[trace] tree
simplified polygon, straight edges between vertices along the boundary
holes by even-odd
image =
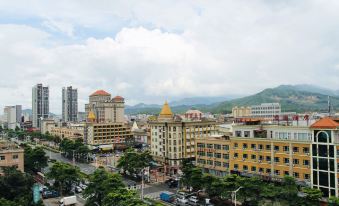
[[[103,202],[103,206],[112,206],[110,205],[119,206],[148,206],[143,201],[138,198],[137,199],[137,194],[133,191],[125,189],[126,188],[120,188],[122,189],[118,189],[111,192],[104,198]]]
[[[226,191],[224,190],[225,186],[224,182],[222,179],[210,174],[204,174],[202,178],[204,186],[205,189],[210,198],[214,198],[217,197],[221,198],[226,195],[225,193]]]
[[[334,196],[331,196],[329,199],[329,206],[339,206],[339,198]]]
[[[150,153],[150,151],[147,151],[139,153],[134,151],[134,149],[130,148],[128,149],[127,149],[118,161],[118,165],[117,166],[118,168],[122,168],[124,171],[125,172],[129,172],[127,173],[132,174],[139,175],[144,168],[151,166],[151,161],[152,163],[153,159]]]
[[[59,147],[63,155],[68,158],[73,158],[73,152],[74,154],[75,159],[82,160],[86,159],[87,156],[90,151],[87,145],[84,145],[82,139],[78,139],[74,141],[67,139],[63,139],[60,144]]]
[[[4,168],[3,169],[3,174],[0,178],[0,198],[4,198],[0,200],[0,205],[2,204],[8,206],[6,205],[11,205],[11,201],[15,202],[15,205],[30,205],[30,204],[32,200],[32,191],[31,189],[33,185],[34,181],[31,175],[25,174],[13,167],[6,167]]]
[[[279,199],[284,200],[290,203],[293,202],[295,202],[298,198],[298,188],[294,178],[289,176],[285,176],[282,183],[281,190],[279,197]]]
[[[116,174],[112,174],[107,172],[102,168],[98,168],[94,173],[90,175],[89,180],[90,182],[88,186],[84,191],[83,194],[85,198],[88,198],[86,202],[86,205],[97,205],[102,206],[104,198],[110,193],[115,192],[125,187],[120,175]],[[114,199],[112,196],[110,199]]]
[[[17,206],[17,203],[12,201],[7,200],[3,198],[0,198],[0,206]]]
[[[237,179],[238,185],[242,186],[241,191],[239,197],[244,200],[244,204],[242,205],[258,205],[258,204],[260,200],[260,195],[263,189],[264,185],[264,183],[259,178],[255,177],[249,177],[251,178],[243,177],[238,177]]]
[[[81,180],[80,170],[79,168],[66,163],[58,162],[57,162],[53,164],[53,165],[50,169],[49,173],[47,173],[47,177],[50,179],[54,179],[55,181],[54,187],[56,185],[59,189],[60,194],[64,194],[62,192],[69,193],[72,187],[72,185],[78,184]]]
[[[30,146],[26,145],[24,149],[24,167],[26,172],[34,172],[41,171],[41,169],[47,166],[48,157],[46,155],[45,151],[40,147],[35,147],[33,150]]]
[[[299,205],[304,206],[312,206],[319,205],[319,201],[322,196],[322,192],[319,189],[306,187],[307,188],[303,188],[302,192],[306,195],[299,200],[301,200]]]

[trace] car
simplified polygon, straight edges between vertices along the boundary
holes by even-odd
[[[190,205],[197,206],[199,201],[197,197],[195,196],[191,196],[191,198],[190,196],[188,200],[189,204]]]
[[[57,191],[53,190],[47,190],[42,192],[42,197],[45,199],[59,197],[59,193]]]
[[[75,192],[80,193],[82,192],[82,188],[80,186],[76,186],[75,188]]]
[[[188,200],[185,198],[177,198],[176,201],[176,205],[179,206],[183,206],[188,205]]]
[[[48,187],[43,185],[41,185],[39,189],[41,194],[43,192],[49,189],[48,188]]]
[[[167,183],[167,184],[169,188],[177,188],[179,183],[178,181],[174,180],[171,181]]]
[[[185,192],[178,192],[176,195],[176,197],[181,199],[185,199],[187,195]]]

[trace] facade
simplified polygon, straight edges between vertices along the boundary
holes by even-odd
[[[73,89],[72,86],[68,86],[70,87],[63,88],[62,91],[62,121],[65,122],[77,122],[78,108],[78,94],[77,89]]]
[[[46,134],[47,132],[51,134],[51,130],[56,127],[56,124],[54,120],[52,119],[45,119],[41,121],[41,132],[42,134]]]
[[[5,141],[1,141],[0,144],[0,175],[2,172],[2,168],[5,167],[9,167],[13,166],[15,167],[22,172],[24,172],[24,149],[21,148],[15,144],[10,142]]]
[[[42,84],[38,84],[32,88],[32,117],[33,127],[36,128],[40,128],[41,126],[41,120],[49,117],[49,89],[48,87],[44,87]]]
[[[122,123],[110,122],[105,123],[87,122],[85,127],[84,140],[88,145],[93,146],[109,145],[113,147],[118,144],[124,144],[127,138],[128,139],[132,139],[133,137],[130,128],[126,125]]]
[[[251,115],[251,107],[238,107],[236,106],[232,108],[232,115],[234,118],[245,117],[250,117]]]
[[[17,105],[13,106],[5,106],[4,111],[4,121],[9,129],[13,129],[13,131],[16,127],[20,127],[22,120],[22,106],[20,105]]]
[[[54,136],[58,136],[62,139],[66,138],[67,139],[83,139],[84,137],[84,126],[80,127],[56,127],[52,128],[50,134]]]
[[[251,117],[262,118],[270,119],[274,119],[275,116],[281,114],[281,107],[279,103],[263,103],[259,105],[255,105],[251,106]]]
[[[175,174],[178,172],[178,169],[181,164],[183,159],[195,159],[195,140],[198,138],[206,138],[216,133],[215,129],[216,123],[215,121],[202,120],[198,121],[184,121],[180,118],[173,115],[169,106],[166,102],[157,118],[152,118],[148,121],[151,131],[151,151],[152,155],[157,162],[165,166],[165,172],[169,172]]]
[[[284,175],[294,176],[300,185],[305,185],[320,189],[326,197],[339,195],[339,134],[339,120],[327,117],[325,117],[308,126],[293,126],[271,125],[247,125],[245,124],[233,126],[233,132],[231,136],[221,136],[217,138],[199,138],[196,142],[196,162],[197,166],[201,167],[205,172],[221,176],[232,173],[238,174],[244,176],[258,176],[266,180],[281,181]]]
[[[95,122],[99,123],[110,122],[121,122],[119,123],[125,122],[124,115],[124,98],[120,96],[117,96],[111,99],[111,94],[110,94],[103,90],[98,90],[89,96],[89,104],[86,104],[85,107],[86,114],[88,117],[89,111],[93,112],[96,117],[96,118]]]

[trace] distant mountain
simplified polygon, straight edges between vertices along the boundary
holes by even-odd
[[[22,112],[23,114],[26,113],[30,115],[31,117],[32,113],[32,110],[30,109],[23,109]],[[58,116],[60,116],[53,113],[50,112],[49,115],[51,117]]]
[[[317,86],[309,84],[301,84],[297,85],[282,85],[280,86],[284,87],[297,90],[300,91],[307,91],[309,92],[322,94],[332,96],[339,96],[339,90],[333,90],[322,87]]]
[[[319,89],[318,87],[302,85],[298,85],[294,86],[290,85],[282,85],[275,88],[266,89],[254,95],[223,102],[216,106],[212,111],[217,113],[222,112],[231,112],[233,106],[248,106],[255,105],[267,102],[277,102],[281,104],[283,111],[294,111],[298,112],[313,111],[327,111],[327,107],[328,95],[331,90]],[[332,95],[331,99],[331,103],[334,109],[339,107],[339,97]],[[319,93],[317,92],[323,92],[326,94]]]

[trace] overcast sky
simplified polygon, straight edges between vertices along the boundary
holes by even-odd
[[[1,70],[0,89],[0,109],[5,105],[22,104],[24,108],[31,108],[31,87],[37,83],[50,85],[50,111],[56,113],[61,113],[61,87],[72,85],[79,90],[79,110],[84,110],[84,105],[88,100],[88,95],[98,89],[103,89],[114,95],[124,96],[128,104],[144,103],[162,103],[165,99],[172,100],[183,97],[245,95],[254,93],[268,87],[273,87],[283,84],[313,84],[339,90],[339,0],[281,0],[277,1],[267,0],[191,0],[161,0],[157,1],[145,0],[77,0],[52,0],[34,1],[0,0],[0,66]]]

